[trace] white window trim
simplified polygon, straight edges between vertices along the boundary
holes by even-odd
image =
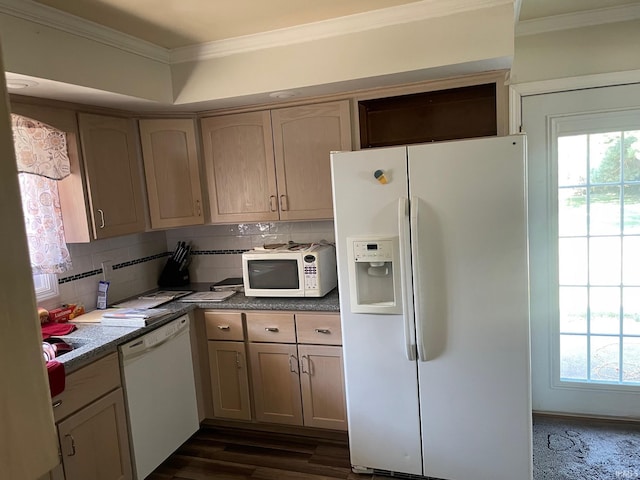
[[[41,274],[39,275],[34,275],[34,287],[37,301],[39,302],[60,296],[58,286],[57,275],[53,274]]]

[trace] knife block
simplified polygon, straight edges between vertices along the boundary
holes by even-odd
[[[190,283],[189,271],[187,267],[180,269],[180,264],[171,258],[169,258],[158,280],[158,286],[163,287],[175,287],[187,285]]]

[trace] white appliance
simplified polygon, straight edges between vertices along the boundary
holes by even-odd
[[[139,338],[120,346],[120,355],[124,381],[134,469],[137,479],[142,480],[156,468],[194,433],[198,430],[199,426],[189,331],[189,317],[185,315]]]
[[[396,476],[412,475],[454,480],[530,480],[532,476],[532,439],[529,354],[527,236],[525,176],[525,136],[512,136],[356,151],[331,154],[339,290],[342,327],[351,461],[354,472],[393,472]]]
[[[242,261],[244,292],[246,296],[261,297],[322,297],[337,287],[336,259],[335,246],[327,244],[318,244],[302,245],[294,244],[294,247],[286,246],[274,249],[257,249],[242,253]]]

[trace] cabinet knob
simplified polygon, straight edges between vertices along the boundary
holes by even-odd
[[[277,332],[280,330],[276,327],[265,327],[265,331],[272,332]]]
[[[329,334],[332,332],[328,329],[324,328],[316,328],[315,331],[316,333],[325,334]]]
[[[228,331],[230,330],[230,326],[228,325],[219,325],[216,327],[220,330],[224,331]]]

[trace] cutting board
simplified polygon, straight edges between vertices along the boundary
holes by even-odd
[[[104,310],[98,310],[98,309],[88,312],[73,319],[72,321],[76,323],[100,323],[102,319],[103,314],[108,311],[114,311],[118,309],[113,308],[109,308]]]

